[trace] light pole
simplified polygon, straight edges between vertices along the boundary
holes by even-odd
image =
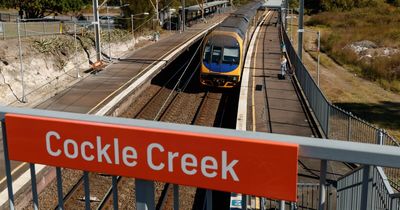
[[[305,29],[304,32],[309,32],[318,34],[317,35],[317,85],[319,88],[320,72],[320,33],[321,35],[320,31],[316,31],[308,29]]]
[[[92,0],[93,4],[93,12],[94,20],[92,23],[94,24],[95,38],[96,57],[96,62],[98,65],[101,61],[100,36],[100,28],[99,13],[98,8],[99,10],[98,0]]]
[[[17,18],[17,23],[18,41],[19,50],[20,66],[21,83],[22,89],[22,94],[21,101],[22,103],[26,103],[25,89],[24,80],[24,74],[22,56],[22,48],[21,44],[20,29],[20,20],[21,19]]]
[[[135,18],[133,17],[142,15],[146,16],[150,14],[147,12],[142,12],[144,13],[135,14],[131,14],[131,25],[132,35],[134,38],[134,22],[133,22]]]
[[[304,24],[303,20],[304,12],[304,0],[299,0],[299,7],[300,5],[299,12],[298,35],[298,52],[297,52],[300,59],[301,61],[302,59],[302,50],[303,40]]]

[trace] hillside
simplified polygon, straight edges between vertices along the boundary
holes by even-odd
[[[377,1],[379,5],[358,8],[342,11],[328,11],[319,13],[307,18],[306,25],[322,31],[321,45],[322,51],[326,53],[339,64],[347,67],[350,71],[367,79],[376,82],[385,89],[400,93],[400,11],[400,7],[396,7],[381,1]]]

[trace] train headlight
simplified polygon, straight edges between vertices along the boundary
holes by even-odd
[[[238,79],[239,78],[235,76],[231,79],[234,81],[237,81]]]

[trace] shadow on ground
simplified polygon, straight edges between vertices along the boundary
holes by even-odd
[[[400,103],[396,102],[385,101],[381,101],[380,103],[337,103],[333,104],[341,108],[350,112],[356,116],[366,121],[377,125],[383,128],[396,130],[400,130]]]

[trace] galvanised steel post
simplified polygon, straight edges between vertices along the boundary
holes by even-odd
[[[213,203],[212,198],[212,190],[206,190],[206,210],[212,210],[212,201]]]
[[[351,141],[352,128],[351,124],[353,116],[351,112],[350,112],[348,116],[348,135],[347,133],[348,139],[346,140]]]
[[[93,25],[94,23],[95,40],[96,56],[96,62],[100,62],[101,60],[100,35],[100,26],[99,17],[98,4],[98,0],[92,0],[93,4],[93,12],[94,20]]]
[[[361,195],[361,210],[366,210],[368,209],[369,191],[369,179],[370,169],[370,165],[364,165],[363,170],[362,190]]]
[[[112,61],[111,50],[111,40],[110,23],[109,8],[107,4],[106,7],[107,13],[108,33],[108,39],[109,37],[108,44],[109,60]]]
[[[173,200],[174,198],[173,210],[179,210],[179,185],[175,184],[173,186]]]
[[[138,210],[155,210],[155,206],[154,189],[154,183],[153,181],[149,181],[137,179],[135,179],[136,195],[136,206]]]
[[[319,210],[323,210],[325,209],[326,195],[326,183],[327,165],[327,160],[321,160],[320,169],[320,181],[319,186],[320,184],[319,197]]]
[[[265,204],[264,206],[265,202],[265,198],[263,197],[261,197],[260,200],[260,208],[261,210],[265,210]]]
[[[300,59],[301,60],[302,60],[302,56],[303,42],[304,22],[303,23],[304,9],[304,0],[299,0],[299,7],[300,5],[299,13],[298,30],[298,52],[297,52]]]
[[[38,196],[37,191],[36,177],[35,168],[35,164],[31,163],[30,162],[30,166],[31,182],[32,190],[33,202],[34,210],[38,210],[39,208]]]
[[[116,176],[112,176],[112,184],[113,188],[112,186],[113,196],[113,208],[114,210],[118,210],[118,178]]]
[[[280,205],[279,209],[281,210],[285,210],[285,202],[286,201],[282,200],[281,199],[280,203],[279,207]]]
[[[17,25],[18,41],[19,52],[20,66],[20,74],[21,78],[22,94],[21,101],[22,103],[26,103],[25,91],[24,78],[24,74],[22,56],[22,52],[20,28],[20,20],[18,17],[17,21]]]
[[[11,169],[9,157],[8,152],[8,148],[6,130],[6,126],[3,113],[1,113],[2,115],[0,116],[3,142],[4,157],[5,163],[5,172],[6,176],[8,193],[9,201],[9,206],[10,210],[15,210],[14,203],[13,189],[12,180]]]
[[[285,28],[287,32],[287,14],[289,11],[289,2],[288,1],[290,0],[285,0]]]
[[[77,58],[77,32],[76,21],[74,21],[74,40],[75,52],[74,61],[76,66],[77,74],[77,78],[80,78],[81,77],[78,63]]]
[[[85,208],[86,210],[90,210],[90,191],[89,182],[90,184],[89,179],[89,173],[85,171],[84,172],[84,185],[85,201]]]
[[[317,84],[319,88],[320,84],[320,31],[318,31],[317,33],[318,39],[317,37],[318,41],[317,39],[318,44],[317,49],[318,54],[317,59]]]
[[[383,131],[384,130],[381,129],[377,130],[377,143],[380,145],[384,145],[383,135]]]
[[[247,210],[247,195],[243,194],[242,195],[242,200],[241,207],[242,205],[242,210]]]
[[[62,174],[61,169],[60,167],[56,167],[56,171],[57,187],[58,201],[58,205],[57,209],[60,210],[64,210],[64,202],[63,197],[62,180]]]
[[[184,19],[186,19],[185,8],[185,0],[181,0],[182,12],[181,11],[182,15],[182,31],[185,31],[185,24],[186,20]]]

